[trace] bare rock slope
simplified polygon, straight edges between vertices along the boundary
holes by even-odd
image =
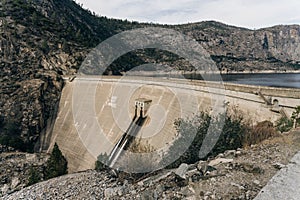
[[[107,172],[88,171],[64,176],[34,185],[9,195],[3,197],[3,199],[107,199],[253,199],[279,169],[285,168],[292,158],[300,149],[300,133],[299,130],[286,135],[268,140],[261,144],[250,147],[246,149],[231,150],[219,155],[215,159],[208,161],[201,161],[193,165],[189,165],[186,169],[163,170],[155,175],[131,182],[123,178],[116,178]]]

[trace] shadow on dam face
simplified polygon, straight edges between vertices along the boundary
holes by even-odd
[[[123,134],[121,138],[118,141],[110,153],[107,162],[106,160],[107,164],[110,168],[119,169],[120,169],[120,167],[116,167],[116,164],[119,159],[123,156],[124,152],[128,150],[130,146],[135,140],[137,136],[137,135],[143,127],[144,124],[148,117],[147,112],[150,107],[152,100],[147,99],[143,98],[140,98],[135,100],[135,113],[133,118],[128,128]],[[104,162],[106,161],[101,161]]]
[[[188,84],[182,82],[178,80],[164,80],[160,79],[148,81],[144,79],[139,82],[131,82],[133,81],[119,83],[117,77],[103,77],[93,81],[77,78],[72,82],[66,82],[61,97],[58,114],[51,136],[51,143],[48,152],[56,141],[68,161],[68,167],[70,173],[89,169],[93,169],[98,155],[104,153],[110,154],[115,146],[130,126],[135,115],[135,99],[151,99],[151,105],[147,111],[147,117],[141,129],[137,133],[136,137],[141,138],[141,142],[150,144],[155,149],[165,149],[177,138],[177,132],[174,126],[174,121],[179,118],[189,118],[199,111],[209,111],[222,96],[224,97],[226,102],[221,102],[237,106],[248,116],[259,121],[267,120],[274,121],[280,117],[280,113],[272,112],[268,106],[260,96],[256,94],[257,87],[235,85],[233,84],[226,84],[225,94],[218,94],[218,90],[213,91],[208,89],[207,85],[200,81],[194,81]],[[286,89],[278,89],[277,93],[268,88],[262,88],[261,92],[269,96],[277,94],[276,99],[281,106],[285,106],[286,111],[289,115],[298,103],[299,99],[295,94],[300,96],[300,92],[296,91],[292,92]],[[94,96],[92,103],[93,112],[89,113],[88,107],[91,102],[85,102],[85,98],[81,101],[74,102],[74,89],[75,85],[79,95],[84,96],[91,92]],[[91,91],[86,87],[91,84],[95,84],[95,91]],[[80,114],[73,108],[81,108]],[[77,119],[81,119],[84,123],[80,124]],[[80,83],[79,88],[76,84]]]

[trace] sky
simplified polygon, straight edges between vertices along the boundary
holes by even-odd
[[[253,29],[268,27],[281,24],[300,24],[300,0],[76,0],[76,2],[80,4],[99,15],[111,18],[126,19],[130,21],[149,22],[165,24],[177,24],[197,22],[211,20],[217,21],[232,25]]]

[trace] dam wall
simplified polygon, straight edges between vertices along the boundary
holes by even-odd
[[[98,155],[104,153],[109,154],[111,150],[127,129],[131,122],[135,114],[135,107],[134,103],[136,99],[143,98],[152,100],[147,119],[139,132],[138,137],[143,138],[143,142],[150,144],[157,149],[162,149],[172,143],[176,138],[177,132],[174,126],[174,121],[179,118],[187,118],[192,116],[199,111],[209,111],[219,101],[228,107],[234,107],[241,111],[246,116],[252,119],[256,122],[267,120],[274,122],[279,119],[282,115],[278,110],[271,111],[275,103],[278,108],[284,108],[284,112],[290,116],[295,106],[300,105],[300,90],[294,89],[262,87],[246,85],[241,85],[226,83],[222,87],[220,84],[212,82],[182,80],[178,79],[136,77],[127,77],[125,80],[120,77],[78,77],[72,81],[67,80],[61,96],[59,109],[53,130],[50,134],[50,139],[49,149],[43,149],[49,152],[56,142],[67,159],[68,163],[69,172],[76,172],[93,168]],[[92,103],[93,111],[85,111],[84,107],[89,107]],[[78,113],[77,109],[81,109],[82,113]],[[99,131],[92,127],[100,127]],[[100,132],[104,135],[99,137]],[[78,96],[74,95],[75,92]]]

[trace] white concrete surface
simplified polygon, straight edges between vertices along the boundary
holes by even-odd
[[[298,152],[291,160],[289,164],[284,168],[281,169],[269,182],[260,192],[255,199],[256,200],[299,200],[300,198],[300,152]]]

